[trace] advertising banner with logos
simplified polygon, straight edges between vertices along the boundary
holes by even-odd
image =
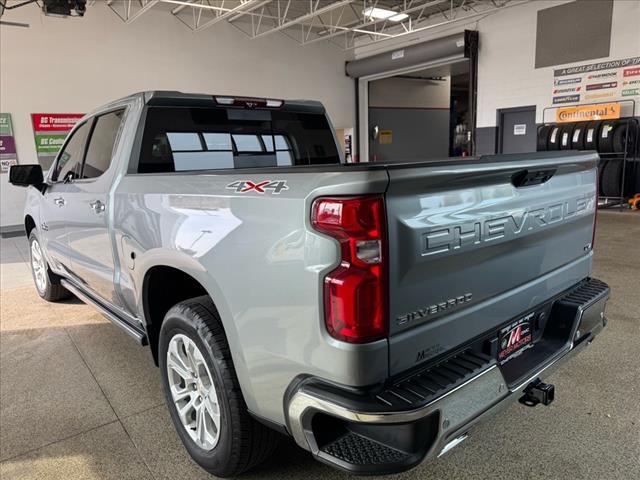
[[[640,57],[629,58],[574,66],[554,70],[554,79],[552,93],[552,105],[557,106],[568,104],[579,104],[609,102],[624,100],[640,101]],[[637,112],[627,112],[626,115],[635,115]]]
[[[15,140],[14,138],[11,114],[7,113],[0,113],[0,173],[7,173],[10,167],[17,164],[17,154]]]
[[[84,114],[76,113],[37,113],[31,114],[38,160],[44,171],[50,168],[68,133]]]

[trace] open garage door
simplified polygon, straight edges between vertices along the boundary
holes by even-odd
[[[478,34],[474,31],[467,31],[349,62],[345,65],[347,74],[357,80],[358,100],[357,130],[358,136],[356,155],[360,161],[409,161],[428,158],[469,155],[474,153]]]

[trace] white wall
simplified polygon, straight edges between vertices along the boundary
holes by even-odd
[[[542,122],[542,109],[552,104],[553,69],[559,66],[534,69],[537,11],[569,2],[565,1],[546,0],[532,2],[508,8],[489,15],[407,35],[391,40],[355,49],[356,59],[449,35],[468,29],[479,31],[479,38],[477,127],[492,127],[496,125],[496,109],[530,105],[537,105],[537,122]],[[594,63],[600,60],[627,58],[640,55],[640,0],[614,0],[610,55],[602,59],[578,63]]]
[[[480,47],[478,67],[478,106],[477,127],[490,127],[496,125],[496,109],[530,105],[537,105],[536,119],[537,123],[542,123],[543,108],[552,105],[553,71],[557,66],[534,69],[537,11],[565,2],[544,2],[534,2],[513,8],[487,18],[480,22]],[[640,56],[640,2],[615,0],[614,4],[609,57],[567,65],[575,65]]]
[[[62,19],[42,16],[35,4],[4,13],[2,20],[29,23],[31,28],[0,26],[0,111],[12,113],[19,163],[35,163],[36,157],[30,114],[39,112],[56,113],[85,112],[106,102],[137,91],[158,89],[271,97],[316,99],[324,103],[335,127],[352,127],[354,123],[354,83],[344,75],[344,52],[323,42],[303,47],[278,33],[253,41],[224,21],[197,34],[159,7],[154,7],[129,25],[124,24],[102,1],[88,8],[85,18]],[[24,190],[8,185],[7,174],[0,174],[0,226],[21,224]]]

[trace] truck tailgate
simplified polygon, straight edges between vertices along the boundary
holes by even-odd
[[[588,152],[542,152],[533,154],[484,157],[475,161],[457,161],[388,168],[390,181],[386,198],[389,238],[390,374],[395,374],[435,357],[505,323],[517,315],[572,286],[590,274],[592,253],[592,237],[596,207],[597,154]]]

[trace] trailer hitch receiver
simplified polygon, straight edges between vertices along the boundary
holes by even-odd
[[[533,407],[540,403],[546,406],[550,405],[554,399],[555,389],[554,385],[544,383],[539,378],[528,385],[523,392],[524,394],[519,400],[520,403],[527,406]]]

